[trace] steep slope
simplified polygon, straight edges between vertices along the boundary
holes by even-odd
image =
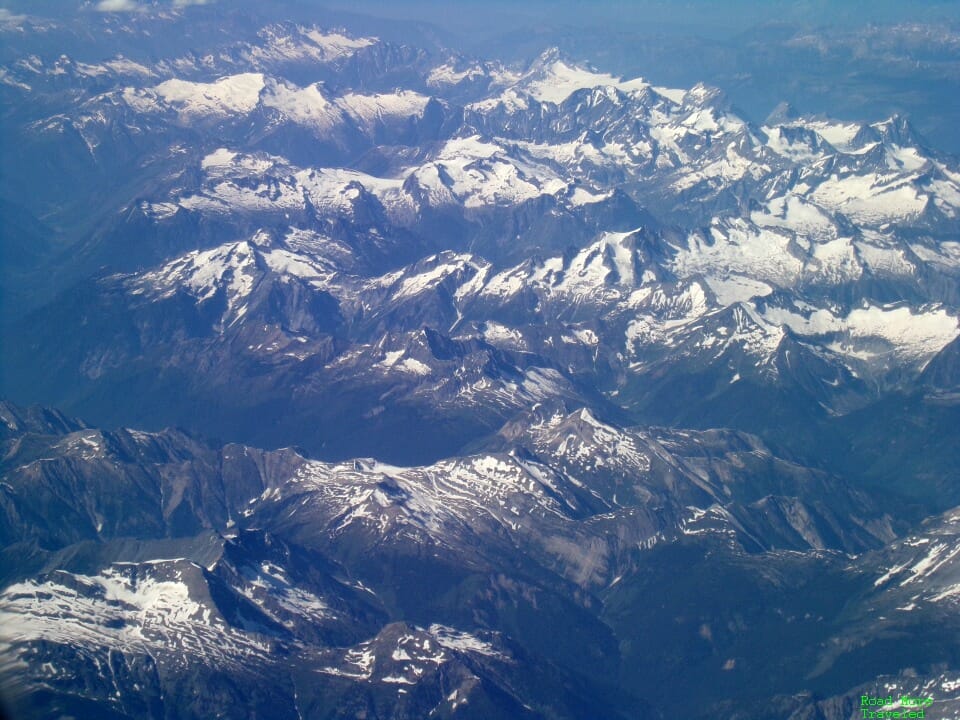
[[[796,669],[819,655],[828,632],[852,632],[878,611],[868,594],[863,609],[842,608],[850,590],[887,568],[877,587],[885,604],[901,600],[882,583],[907,566],[939,572],[949,548],[931,539],[922,559],[897,560],[924,543],[908,539],[859,558],[830,550],[876,547],[892,537],[891,520],[838,480],[774,457],[753,437],[726,433],[628,431],[600,422],[586,412],[545,412],[506,425],[489,451],[414,468],[363,460],[332,464],[307,459],[291,450],[268,452],[231,444],[218,450],[177,432],[100,431],[63,421],[12,428],[3,470],[5,573],[0,597],[5,686],[16,707],[121,717],[203,716],[226,703],[337,718],[364,706],[392,718],[420,711],[498,713],[504,717],[582,717],[599,696],[612,717],[664,706],[670,694],[698,683],[700,711],[723,699],[728,659],[735,656],[739,679],[759,677],[761,661],[788,639],[795,645],[754,692],[757,698],[799,687]],[[690,570],[670,583],[678,608],[688,603],[689,616],[663,623],[671,609],[635,602],[680,566]],[[850,681],[869,681],[826,660],[816,685],[841,693]],[[946,584],[917,606],[916,621],[925,624],[950,591]],[[876,673],[904,666],[903,654],[891,652]],[[720,593],[722,609],[701,591],[706,581]],[[832,619],[803,640],[818,612]],[[4,417],[23,418],[30,414],[5,404]],[[688,669],[681,679],[666,680],[678,662]],[[582,664],[584,647],[595,653],[592,667]],[[46,523],[55,504],[63,524]],[[567,630],[561,637],[549,629],[562,621]],[[729,613],[730,630],[715,624]]]

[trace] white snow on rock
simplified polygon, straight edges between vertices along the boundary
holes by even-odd
[[[373,367],[379,367],[385,369],[394,369],[414,375],[425,376],[431,375],[433,371],[428,365],[414,358],[404,357],[405,351],[399,350],[387,352],[383,360],[375,363]]]
[[[467,81],[487,80],[491,88],[509,86],[520,80],[521,74],[510,70],[498,64],[490,63],[473,63],[457,68],[453,62],[446,62],[431,69],[427,77],[427,84],[433,87],[455,86]]]
[[[915,264],[907,258],[905,249],[875,233],[864,231],[863,240],[854,243],[857,253],[867,267],[876,274],[894,276],[909,276],[915,273],[917,269]]]
[[[269,25],[259,32],[259,42],[245,46],[240,53],[246,62],[255,67],[269,67],[282,63],[293,62],[302,63],[306,62],[331,63],[348,58],[364,48],[374,45],[378,40],[373,37],[351,37],[338,30],[327,30],[312,26],[298,26],[292,29],[281,25]]]
[[[747,302],[756,297],[764,297],[773,292],[773,288],[768,284],[743,275],[732,274],[725,277],[709,276],[704,280],[714,294],[721,305],[727,306],[742,302]]]
[[[246,114],[252,111],[257,105],[265,85],[265,79],[263,73],[244,73],[226,77],[211,83],[192,82],[176,79],[168,80],[154,87],[152,91],[165,102],[174,107],[187,119],[212,115]]]
[[[474,136],[451,139],[442,146],[434,159],[412,172],[421,187],[427,190],[432,204],[442,205],[455,200],[468,208],[478,208],[491,205],[514,204],[546,194],[554,194],[566,188],[568,184],[547,167],[524,162],[512,156],[501,145]]]
[[[249,115],[258,108],[277,110],[286,121],[312,129],[318,133],[327,133],[353,122],[362,132],[373,133],[379,123],[397,122],[422,115],[431,98],[412,91],[401,90],[391,93],[368,95],[354,93],[338,96],[329,95],[321,82],[301,87],[286,80],[269,77],[261,73],[243,73],[224,77],[213,82],[199,82],[176,79],[167,80],[151,88],[143,89],[127,88],[120,93],[125,103],[138,112],[155,113],[171,108],[184,123],[207,118],[223,118]]]
[[[804,263],[792,248],[792,235],[775,228],[756,227],[740,219],[732,219],[724,224],[716,222],[710,229],[710,238],[695,234],[689,236],[685,246],[680,248],[673,262],[672,269],[681,277],[690,277],[698,274],[723,277],[738,275],[748,277],[759,282],[768,282],[782,287],[792,285],[799,277]]]
[[[385,94],[364,95],[349,93],[337,99],[337,103],[343,110],[356,120],[358,124],[368,132],[373,131],[378,122],[421,116],[431,98],[413,91],[399,90],[393,93]]]
[[[31,580],[8,586],[0,595],[0,644],[16,647],[38,641],[57,643],[91,650],[104,649],[143,653],[158,649],[175,650],[169,662],[186,664],[192,662],[231,664],[256,657],[265,658],[269,652],[268,643],[254,636],[229,627],[216,612],[214,603],[204,593],[199,567],[185,560],[155,560],[135,565],[118,562],[98,574],[87,576],[57,571],[44,580]]]
[[[817,186],[810,195],[812,199],[825,208],[842,213],[856,222],[872,225],[899,220],[917,215],[925,209],[929,200],[912,182],[915,178],[901,175],[881,176],[876,174],[839,176],[835,174]]]
[[[152,77],[156,73],[146,66],[118,55],[116,58],[97,64],[76,63],[75,68],[79,74],[94,77],[98,77],[107,75]]]
[[[427,630],[437,641],[442,647],[463,652],[475,653],[481,655],[494,657],[501,656],[490,643],[479,639],[475,635],[440,624],[433,624]]]
[[[169,263],[160,269],[146,273],[135,281],[135,290],[160,292],[162,297],[171,295],[181,289],[185,289],[202,302],[211,298],[221,287],[226,291],[229,305],[233,308],[247,296],[252,288],[256,271],[254,246],[247,242],[239,242],[221,246],[207,251],[195,251]]]
[[[960,268],[960,242],[950,241],[944,241],[933,246],[917,243],[911,244],[910,249],[914,253],[924,262],[949,269],[956,269]]]
[[[369,37],[362,37],[356,38],[350,37],[340,32],[332,31],[326,32],[316,28],[305,29],[301,28],[301,32],[323,50],[325,59],[332,59],[352,55],[358,50],[372,45],[377,42],[377,38]]]
[[[343,110],[325,95],[321,84],[317,83],[303,88],[299,88],[290,83],[282,81],[271,81],[268,86],[270,90],[263,99],[264,105],[278,110],[291,121],[297,124],[310,127],[318,131],[328,131],[344,122]]]
[[[814,131],[839,151],[848,152],[856,148],[852,145],[855,139],[864,127],[857,123],[846,123],[827,120],[803,121],[802,125]]]
[[[957,317],[943,308],[930,308],[917,312],[907,307],[881,307],[869,305],[854,309],[844,316],[839,316],[827,309],[816,309],[806,315],[776,307],[768,307],[762,315],[769,322],[786,326],[799,335],[808,336],[836,336],[826,347],[837,353],[867,359],[878,356],[893,355],[901,362],[922,365],[960,334]],[[870,340],[884,341],[882,349],[877,348]]]
[[[573,66],[561,60],[556,60],[526,80],[522,80],[520,84],[528,94],[541,102],[560,103],[577,90],[602,86],[611,86],[625,92],[643,89],[650,85],[641,79],[624,80],[605,73],[600,73]]]
[[[836,236],[836,227],[834,221],[821,209],[801,196],[792,194],[772,199],[767,205],[766,211],[754,211],[750,216],[753,223],[761,227],[773,226],[791,230],[801,235],[815,238]]]

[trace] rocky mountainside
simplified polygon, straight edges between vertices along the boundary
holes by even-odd
[[[7,683],[15,709],[127,717],[205,716],[225,704],[287,716],[342,717],[364,709],[390,718],[435,713],[509,717],[580,717],[602,696],[612,717],[626,717],[640,706],[666,718],[669,694],[702,682],[697,708],[720,712],[730,682],[756,684],[756,698],[800,692],[812,678],[822,690],[853,693],[849,658],[882,647],[898,626],[940,628],[912,646],[921,667],[954,661],[939,622],[951,627],[953,513],[906,539],[895,540],[900,524],[843,481],[774,456],[757,438],[742,434],[626,430],[599,422],[587,412],[541,411],[505,426],[482,452],[421,467],[395,467],[368,459],[333,464],[307,459],[293,450],[265,451],[238,445],[215,447],[179,432],[103,431],[6,404],[3,473],[4,588],[0,600]],[[901,658],[892,654],[875,672],[897,673]],[[798,676],[795,669],[816,661],[815,671]],[[762,658],[781,657],[773,674]],[[692,661],[693,674],[675,674]]]

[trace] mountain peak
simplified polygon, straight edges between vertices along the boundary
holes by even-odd
[[[885,141],[901,147],[922,147],[923,143],[908,117],[899,113],[895,113],[885,121],[875,123],[871,126],[877,130]]]
[[[624,92],[638,91],[650,87],[641,77],[628,80],[603,72],[594,70],[570,60],[554,47],[539,56],[516,86],[539,101],[560,104],[578,90],[600,87],[613,87]]]
[[[786,101],[781,101],[774,108],[764,121],[764,125],[773,126],[783,125],[792,121],[799,119],[800,115],[792,104]]]
[[[546,68],[557,62],[569,62],[568,57],[556,46],[552,46],[542,51],[530,64],[528,72]]]
[[[720,89],[714,86],[708,85],[702,82],[698,82],[684,94],[684,105],[690,107],[713,107],[717,109],[725,109],[729,102],[725,93]]]

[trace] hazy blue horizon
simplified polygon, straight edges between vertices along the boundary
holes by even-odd
[[[519,21],[552,25],[573,24],[579,27],[595,27],[615,22],[616,29],[649,27],[676,28],[694,27],[716,33],[735,33],[764,23],[783,22],[813,25],[852,26],[870,23],[960,21],[960,4],[953,2],[906,3],[885,0],[871,2],[860,0],[838,3],[827,0],[775,0],[768,2],[753,0],[685,0],[681,2],[659,0],[588,2],[584,0],[532,0],[521,5],[505,0],[461,0],[454,2],[435,0],[412,0],[387,4],[379,0],[293,0],[294,4],[393,19],[427,23],[450,30],[466,31],[516,28],[503,24]],[[96,9],[97,3],[92,0],[65,3],[60,0],[7,0],[0,4],[0,11],[52,16]],[[240,6],[262,7],[261,3],[243,0],[125,0],[115,4],[128,9],[161,8],[186,5],[229,8]]]
[[[960,4],[943,2],[916,4],[859,1],[839,3],[822,0],[759,2],[755,0],[686,0],[682,2],[669,2],[665,0],[592,2],[577,0],[554,2],[536,0],[518,5],[506,0],[447,2],[429,0],[384,4],[375,0],[300,0],[301,4],[386,17],[426,22],[454,30],[490,29],[505,21],[518,20],[556,25],[565,24],[593,27],[614,23],[617,30],[655,26],[659,29],[691,27],[719,34],[734,34],[760,24],[783,22],[814,25],[853,26],[869,23],[905,22],[926,22],[960,19]]]

